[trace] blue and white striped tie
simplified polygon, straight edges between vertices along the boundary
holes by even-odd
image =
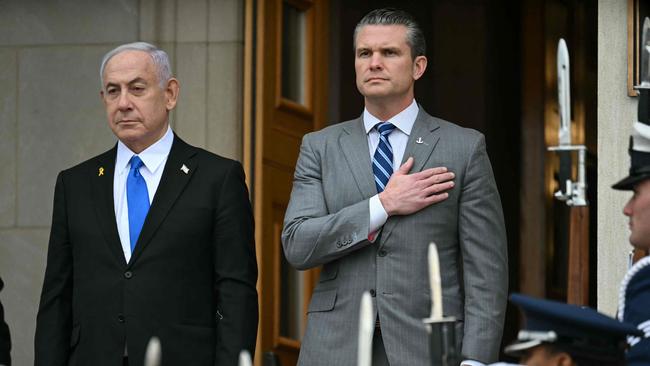
[[[374,154],[372,166],[377,192],[380,193],[384,190],[393,172],[393,154],[391,145],[388,139],[388,136],[395,128],[394,124],[387,122],[378,123],[374,128],[380,133],[379,143]]]

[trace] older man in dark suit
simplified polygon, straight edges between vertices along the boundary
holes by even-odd
[[[52,366],[75,365],[115,366],[123,364],[142,365],[147,341],[154,335],[162,341],[163,365],[235,365],[242,349],[254,351],[258,317],[256,283],[257,275],[251,207],[241,164],[189,145],[173,133],[169,124],[169,112],[175,107],[179,93],[179,82],[171,76],[167,53],[150,44],[139,42],[118,47],[105,55],[100,71],[102,80],[101,97],[106,109],[109,125],[119,141],[111,150],[60,173],[56,183],[53,216],[46,270],[35,335],[35,364]]]

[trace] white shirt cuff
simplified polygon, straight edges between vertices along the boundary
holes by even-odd
[[[461,363],[461,365],[466,366],[486,366],[486,365],[478,361],[472,360],[463,360]]]
[[[376,238],[379,231],[388,219],[388,215],[385,210],[377,194],[369,199],[369,217],[370,217],[368,238],[372,242],[374,242]]]

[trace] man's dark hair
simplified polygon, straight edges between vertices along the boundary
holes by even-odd
[[[360,20],[356,26],[353,37],[353,46],[356,51],[356,41],[358,33],[363,26],[370,25],[401,25],[407,27],[406,41],[411,49],[411,55],[414,60],[418,56],[425,56],[426,52],[426,43],[424,35],[420,27],[415,18],[405,11],[393,8],[384,8],[371,11]]]

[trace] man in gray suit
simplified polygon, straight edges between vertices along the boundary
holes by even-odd
[[[476,365],[496,361],[501,340],[507,293],[507,251],[502,209],[482,134],[428,115],[414,100],[414,83],[426,70],[425,43],[421,30],[409,14],[395,9],[379,9],[367,14],[357,25],[354,36],[355,64],[357,86],[365,101],[365,110],[360,118],[334,125],[304,136],[296,168],[292,194],[286,213],[282,237],[285,254],[291,264],[301,270],[323,266],[319,281],[308,309],[308,321],[298,365],[352,365],[356,363],[359,305],[363,291],[371,291],[377,321],[373,344],[373,361],[375,365],[429,366],[428,334],[421,320],[429,316],[431,302],[428,279],[427,250],[429,242],[436,242],[439,251],[445,314],[464,321],[463,364]]]

